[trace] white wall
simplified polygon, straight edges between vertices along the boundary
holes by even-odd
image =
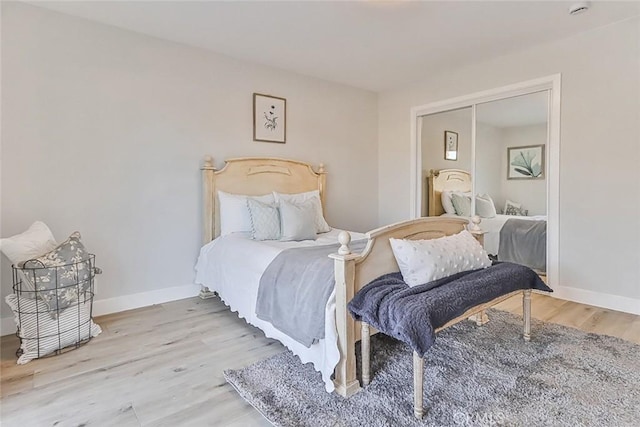
[[[471,107],[462,109],[439,113],[421,117],[421,143],[423,178],[422,213],[427,216],[428,190],[426,179],[431,169],[459,169],[471,171],[472,160],[471,153],[471,130],[472,118]],[[458,132],[458,158],[454,161],[444,159],[444,134],[445,130]]]
[[[79,229],[89,250],[97,254],[97,263],[105,272],[99,279],[98,300],[183,286],[192,293],[193,269],[201,242],[201,191],[199,166],[204,155],[213,154],[219,167],[225,158],[240,156],[278,156],[325,164],[328,172],[328,221],[335,226],[362,231],[377,227],[377,94],[233,59],[202,50],[51,12],[24,4],[2,2],[2,182],[1,235],[8,236],[21,231],[38,218],[48,223],[59,241]],[[252,92],[268,93],[288,99],[287,144],[252,142]],[[2,257],[2,298],[11,290],[11,273],[7,259]],[[2,302],[2,317],[10,316]],[[161,299],[163,290],[152,294]]]
[[[476,157],[475,180],[475,189],[477,194],[483,194],[488,193],[494,201],[498,213],[504,204],[505,197],[502,194],[502,183],[506,176],[502,174],[502,158],[503,152],[502,129],[482,122],[477,122],[476,127]]]
[[[575,290],[574,295],[591,295],[596,302],[605,293],[613,296],[606,300],[619,303],[629,310],[640,312],[640,143],[640,19],[636,17],[569,38],[463,68],[453,69],[402,89],[381,93],[379,99],[379,179],[380,223],[387,223],[408,218],[410,214],[409,182],[410,140],[410,108],[416,106],[557,73],[562,73],[562,88],[560,165],[559,284]]]

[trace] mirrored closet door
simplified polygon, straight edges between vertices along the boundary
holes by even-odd
[[[515,262],[526,265],[541,273],[546,273],[547,187],[546,173],[548,136],[548,93],[545,91],[476,105],[474,189],[476,196],[473,213],[481,217],[485,236],[485,249],[499,260]]]
[[[420,145],[420,158],[422,173],[421,216],[447,215],[468,218],[477,215],[481,217],[481,227],[485,232],[484,241],[486,250],[496,259],[524,264],[543,274],[546,272],[547,252],[547,186],[549,125],[549,90],[476,104],[463,108],[421,116],[417,122]]]

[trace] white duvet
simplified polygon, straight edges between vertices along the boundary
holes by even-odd
[[[334,229],[327,233],[320,234],[317,240],[297,242],[263,241],[253,241],[247,234],[237,233],[219,237],[202,247],[196,266],[196,283],[201,284],[218,293],[226,305],[249,323],[261,329],[267,337],[277,339],[301,359],[302,363],[312,363],[315,369],[321,373],[327,392],[335,390],[331,377],[340,357],[337,342],[337,336],[335,320],[335,292],[331,294],[325,308],[325,338],[308,348],[273,327],[270,323],[257,318],[255,311],[260,278],[268,266],[280,252],[290,248],[325,245],[337,243],[337,237],[340,230]],[[353,240],[366,238],[364,234],[351,232]]]
[[[500,232],[506,221],[509,219],[538,220],[547,220],[547,215],[527,216],[519,216],[498,214],[492,218],[481,218],[480,228],[487,233],[484,236],[484,247],[487,252],[492,255],[498,255],[500,237]],[[443,216],[456,217],[461,218],[454,214],[443,214]],[[469,220],[471,219],[468,217],[461,217]]]

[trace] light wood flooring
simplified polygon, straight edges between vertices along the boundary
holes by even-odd
[[[1,339],[1,380],[0,421],[2,426],[206,426],[265,426],[270,425],[225,382],[221,371],[248,365],[282,351],[283,347],[230,312],[217,298],[206,300],[192,298],[96,318],[104,332],[82,348],[57,356],[34,361],[22,366],[15,365],[16,336],[6,336]],[[536,294],[533,299],[533,316],[541,320],[558,323],[592,332],[616,336],[640,344],[640,317],[556,299]],[[521,314],[521,298],[513,298],[500,304],[497,308]]]

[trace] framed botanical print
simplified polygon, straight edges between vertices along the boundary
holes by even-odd
[[[508,165],[507,170],[507,179],[511,180],[518,179],[544,179],[545,159],[545,147],[543,143],[542,145],[537,145],[513,147],[508,147],[507,150]]]
[[[453,160],[453,161],[457,160],[458,144],[458,133],[451,131],[444,131],[444,145],[445,157],[444,155],[445,160]]]
[[[257,141],[281,143],[286,143],[286,99],[269,95],[253,93],[253,140]]]

